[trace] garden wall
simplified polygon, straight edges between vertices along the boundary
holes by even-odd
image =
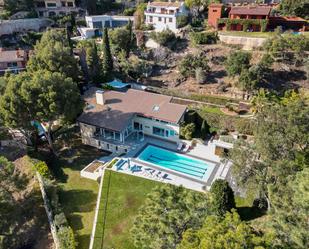
[[[232,45],[240,45],[246,50],[251,50],[255,48],[260,47],[264,44],[267,39],[267,38],[248,37],[240,36],[224,35],[220,34],[219,37],[220,41],[227,44]]]

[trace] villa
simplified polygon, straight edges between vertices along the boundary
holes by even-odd
[[[39,16],[42,17],[50,17],[60,15],[66,15],[71,13],[75,13],[77,14],[80,10],[80,9],[76,7],[75,0],[36,0],[35,3],[36,10]]]
[[[20,49],[16,50],[4,50],[0,47],[0,75],[4,74],[6,71],[10,71],[16,73],[20,71],[25,70],[26,64],[28,60],[29,56],[29,52]]]
[[[128,89],[126,92],[110,90],[104,90],[96,88],[90,88],[84,95],[84,99],[86,103],[86,107],[84,111],[78,119],[83,143],[89,145],[108,151],[120,154],[129,152],[137,141],[143,141],[146,135],[163,141],[170,142],[175,144],[180,141],[179,136],[180,123],[184,120],[184,116],[188,108],[184,105],[172,103],[172,97],[133,89]]]
[[[170,2],[148,2],[147,8],[145,11],[145,23],[148,25],[153,25],[156,31],[161,31],[165,29],[169,29],[174,32],[177,32],[178,30],[177,18],[181,16],[188,16],[189,12],[185,6],[184,2],[172,2],[168,1]]]

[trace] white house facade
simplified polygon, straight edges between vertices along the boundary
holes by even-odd
[[[75,0],[35,0],[34,2],[35,8],[40,18],[41,17],[49,17],[61,15],[66,15],[72,13],[80,14],[78,13],[82,10],[81,9],[76,7]]]
[[[142,140],[146,135],[176,143],[179,142],[180,123],[184,120],[184,116],[188,107],[183,105],[172,103],[172,97],[138,90],[130,89],[125,92],[113,91],[103,91],[96,88],[92,88],[84,94],[84,99],[87,105],[84,111],[78,119],[83,143],[92,146],[108,151],[120,153],[125,153],[138,141]]]
[[[184,3],[185,2],[148,2],[147,8],[145,11],[145,24],[149,25],[153,25],[154,29],[157,31],[162,31],[166,29],[169,29],[174,32],[177,32],[178,30],[177,18],[180,16],[188,16],[189,12],[186,7]]]

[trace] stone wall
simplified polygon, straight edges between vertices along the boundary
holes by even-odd
[[[37,32],[45,29],[53,24],[53,21],[49,19],[45,18],[30,18],[28,19],[7,20],[0,21],[0,36],[3,35],[10,35],[16,32],[20,32],[35,31]]]
[[[245,50],[251,50],[255,48],[261,47],[265,42],[268,39],[266,38],[248,37],[240,36],[222,35],[220,33],[219,37],[220,41],[226,44],[233,45],[240,45]]]

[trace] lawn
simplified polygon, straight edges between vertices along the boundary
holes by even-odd
[[[57,175],[57,179],[59,183],[60,189],[59,195],[61,204],[63,208],[70,225],[74,231],[75,236],[78,243],[77,249],[88,249],[89,247],[90,238],[94,216],[95,208],[99,185],[96,181],[86,179],[80,177],[80,170],[92,161],[102,156],[106,155],[105,153],[89,146],[82,145],[80,140],[76,140],[71,150],[62,150],[57,161],[55,163],[58,169]],[[73,163],[69,163],[68,159],[73,159]]]
[[[252,32],[236,31],[222,31],[218,33],[224,35],[236,36],[245,37],[264,38],[268,38],[270,37],[275,33],[273,32]]]
[[[153,188],[161,184],[157,182],[138,177],[128,175],[111,171],[106,171],[103,182],[102,193],[100,204],[100,208],[95,236],[94,249],[111,248],[132,249],[136,249],[133,244],[132,240],[130,238],[130,229],[133,224],[134,218],[139,208],[144,202],[147,195]],[[104,217],[105,219],[105,226],[104,223]],[[107,199],[107,205],[106,202],[106,197]]]

